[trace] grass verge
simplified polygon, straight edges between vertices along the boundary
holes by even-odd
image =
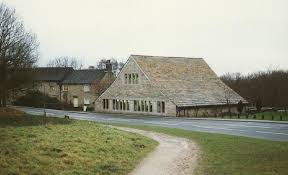
[[[117,175],[126,174],[134,168],[141,159],[157,145],[157,142],[139,135],[118,130],[92,122],[84,121],[79,121],[49,117],[33,116],[27,115],[14,117],[12,116],[6,117],[2,115],[0,119],[0,174],[94,174]]]
[[[188,131],[177,129],[165,128],[149,126],[118,124],[114,125],[134,128],[151,131],[159,132],[174,136],[187,138],[197,143],[200,148],[200,159],[198,160],[198,164],[194,173],[197,175],[267,175],[288,175],[288,142],[280,142],[263,140],[244,137],[205,133]]]

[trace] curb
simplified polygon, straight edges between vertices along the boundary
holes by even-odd
[[[225,119],[209,118],[193,118],[181,117],[182,119],[191,120],[203,120],[218,121],[223,121],[238,122],[248,122],[263,123],[273,123],[284,124],[288,124],[288,121],[280,121],[264,120],[257,120],[249,119],[251,120],[247,119],[249,120],[245,119]],[[166,118],[176,119],[178,118],[172,117],[168,117]]]

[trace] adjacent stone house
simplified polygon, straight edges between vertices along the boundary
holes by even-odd
[[[70,74],[75,70],[71,67],[39,67],[37,68],[33,68],[31,73],[33,82],[33,90],[38,90],[50,96],[50,97],[54,97],[58,99],[59,100],[61,100],[61,91],[62,81]]]
[[[236,112],[236,105],[240,100],[246,102],[244,99],[222,82],[202,58],[165,57],[157,56],[131,55],[121,71],[115,80],[111,85],[95,102],[95,110],[99,112],[137,114],[171,116],[194,116],[217,115],[230,109],[232,112]]]
[[[104,92],[114,79],[114,76],[112,72],[112,66],[109,60],[106,64],[106,69],[93,69],[75,70],[64,79],[61,84],[62,84],[61,95],[62,93],[62,101],[73,105],[73,107],[83,107],[81,106],[93,107],[94,105],[95,100],[99,97],[102,92]]]

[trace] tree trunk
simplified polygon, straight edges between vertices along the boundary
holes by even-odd
[[[0,90],[0,107],[3,107],[3,98],[2,87]]]
[[[2,107],[6,107],[6,99],[7,95],[6,92],[7,92],[5,88],[2,90]]]

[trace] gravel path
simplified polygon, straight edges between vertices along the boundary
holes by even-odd
[[[197,156],[198,154],[198,150],[196,144],[187,139],[169,136],[164,134],[141,130],[129,128],[116,127],[119,129],[126,131],[140,134],[155,140],[160,143],[159,144],[154,151],[150,153],[147,157],[143,159],[140,163],[129,175],[187,175],[191,175],[196,165]]]

